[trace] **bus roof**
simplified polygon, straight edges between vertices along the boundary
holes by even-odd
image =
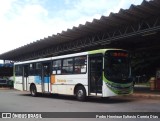
[[[20,62],[14,63],[15,65],[22,64],[32,63],[37,62],[43,62],[53,60],[65,58],[74,57],[79,56],[86,55],[89,53],[87,52],[81,52],[79,53],[69,54],[65,55],[57,56],[45,58],[43,58],[32,60]]]
[[[65,58],[73,57],[85,55],[92,54],[100,53],[104,53],[108,50],[123,50],[121,49],[117,49],[111,48],[109,49],[101,49],[89,51],[77,53],[64,55],[51,57],[46,58],[42,58],[33,60],[26,61],[14,63],[16,65],[20,64],[24,64],[38,62],[43,62],[53,60]]]

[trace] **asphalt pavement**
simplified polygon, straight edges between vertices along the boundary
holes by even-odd
[[[128,96],[122,97],[124,96],[113,97],[109,99],[104,99],[93,97],[88,98],[85,102],[81,102],[77,101],[75,97],[71,96],[67,96],[61,95],[57,96],[51,95],[41,95],[38,97],[33,97],[28,93],[30,92],[13,90],[14,89],[1,88],[0,91],[0,112],[52,112],[102,112],[113,112],[114,115],[114,112],[160,112],[160,100],[158,99],[135,98],[135,96]],[[44,120],[48,121],[49,120],[54,121],[52,120],[65,121],[73,121],[77,120],[82,121],[82,120],[93,121],[101,120],[114,121],[116,120],[121,121],[127,120],[128,121],[134,121],[139,119],[101,119],[89,118],[85,119],[79,118],[81,119],[73,118],[62,118],[60,119],[54,118],[52,119],[43,119]],[[28,119],[24,119],[24,120],[31,121],[42,121],[42,119]],[[139,121],[149,121],[152,119],[148,119],[144,118]],[[16,119],[11,119],[15,121]],[[1,118],[0,121],[2,120],[3,121]],[[134,90],[137,91],[139,90]]]

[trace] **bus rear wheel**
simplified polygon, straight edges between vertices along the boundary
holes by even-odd
[[[35,85],[32,85],[30,91],[32,96],[35,97],[37,96],[37,90]]]
[[[80,101],[84,101],[86,98],[86,92],[84,87],[80,86],[78,88],[77,86],[76,93],[76,98]]]

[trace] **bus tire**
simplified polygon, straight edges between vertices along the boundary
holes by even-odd
[[[86,97],[86,91],[84,87],[82,86],[78,86],[76,90],[76,96],[77,100],[81,101],[85,101]]]
[[[36,97],[37,95],[37,90],[35,85],[31,85],[31,87],[30,92],[33,97]]]

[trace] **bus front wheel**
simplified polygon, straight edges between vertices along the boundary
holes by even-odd
[[[37,90],[35,85],[32,85],[30,91],[32,96],[35,97],[37,96]]]
[[[78,88],[77,86],[76,93],[76,98],[80,101],[84,101],[86,97],[86,92],[84,87],[80,86]]]

